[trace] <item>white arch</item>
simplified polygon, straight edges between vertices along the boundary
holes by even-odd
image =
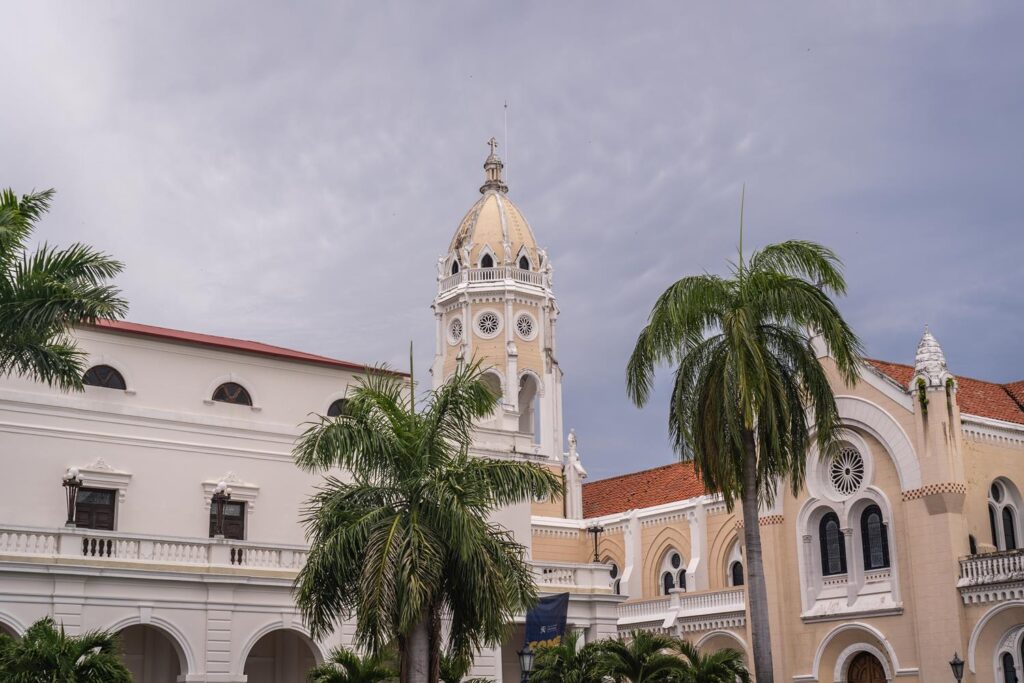
[[[11,613],[7,611],[0,610],[0,622],[7,626],[16,633],[19,637],[23,635],[27,629],[23,622]]]
[[[266,635],[278,630],[291,631],[304,636],[310,645],[313,652],[316,665],[322,664],[327,657],[320,645],[311,635],[308,629],[299,622],[286,623],[283,619],[279,618],[265,624],[254,632],[240,650],[241,656],[237,664],[236,673],[244,671],[245,664],[252,649],[259,640]]]
[[[724,630],[715,630],[709,632],[703,636],[697,641],[696,646],[698,649],[702,649],[708,641],[717,636],[722,636],[732,640],[739,645],[739,650],[743,655],[749,659],[749,653],[746,642],[738,635],[730,631]]]
[[[86,369],[87,371],[93,367],[101,365],[109,366],[119,372],[124,380],[126,387],[124,391],[130,394],[134,394],[136,390],[132,374],[127,368],[119,359],[113,358],[105,354],[98,354],[89,356],[90,363]]]
[[[349,388],[347,384],[345,389],[333,393],[328,396],[322,413],[319,414],[326,416],[332,404],[336,401],[342,399],[349,399]]]
[[[537,397],[544,397],[544,385],[539,375],[533,370],[528,368],[521,370],[518,374],[518,381],[521,383],[524,377],[529,376],[533,378],[536,383],[537,391]]]
[[[967,661],[968,667],[971,673],[976,673],[975,658],[978,641],[985,627],[995,616],[1004,611],[1020,607],[1024,607],[1024,600],[1011,600],[993,607],[980,618],[972,631],[968,646],[968,656]]]
[[[139,625],[152,626],[163,632],[170,640],[175,651],[179,658],[179,665],[183,676],[194,673],[198,673],[195,662],[195,657],[188,639],[185,635],[183,630],[173,623],[161,617],[154,615],[145,620],[139,615],[133,615],[121,619],[104,629],[110,632],[117,633],[131,626]]]
[[[886,681],[890,682],[894,680],[894,674],[893,669],[885,655],[876,647],[868,643],[861,642],[852,644],[843,650],[838,657],[834,671],[833,680],[837,683],[847,683],[848,665],[848,661],[861,652],[865,652],[875,657],[879,662],[883,668]]]
[[[900,424],[886,411],[876,404],[866,399],[854,396],[842,395],[836,397],[836,403],[842,422],[868,432],[878,440],[889,454],[897,470],[902,491],[910,491],[921,487],[922,483],[920,465],[910,439]]]
[[[821,660],[826,649],[833,639],[840,634],[850,630],[866,632],[881,643],[886,653],[886,657],[879,657],[882,662],[887,657],[891,665],[891,671],[896,672],[900,671],[896,654],[890,642],[877,628],[862,622],[848,622],[834,627],[821,641],[814,656],[812,674],[813,680],[818,680]]]

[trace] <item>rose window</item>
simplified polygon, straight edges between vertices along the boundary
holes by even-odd
[[[477,317],[477,329],[481,335],[487,337],[494,336],[500,328],[500,319],[496,313],[490,312],[484,312]]]
[[[830,481],[835,491],[841,495],[850,495],[859,490],[864,480],[865,469],[864,462],[860,454],[856,449],[848,447],[842,449],[833,459],[829,468]]]
[[[532,338],[535,330],[535,324],[533,318],[527,314],[521,314],[516,321],[516,328],[519,335],[521,337],[528,340]]]
[[[449,338],[452,343],[457,343],[462,339],[463,333],[463,324],[460,318],[456,318],[451,321],[449,328]]]

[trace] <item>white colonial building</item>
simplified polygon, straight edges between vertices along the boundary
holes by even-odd
[[[0,628],[16,636],[41,617],[52,616],[72,633],[105,628],[120,632],[126,659],[138,682],[295,683],[336,644],[348,642],[352,633],[344,628],[325,642],[313,642],[292,599],[292,583],[306,556],[300,510],[320,477],[302,472],[292,462],[291,447],[311,414],[337,415],[350,385],[367,367],[259,343],[120,322],[79,329],[75,335],[89,362],[85,392],[68,394],[16,376],[0,378],[0,461],[6,484],[0,507]],[[562,471],[561,371],[554,357],[555,302],[550,285],[550,265],[520,213],[506,198],[497,157],[491,154],[481,198],[460,226],[442,270],[434,306],[438,321],[437,382],[461,360],[476,356],[495,368],[489,376],[503,395],[500,411],[481,427],[476,451],[482,456],[527,459]],[[615,632],[617,596],[612,595],[606,567],[570,560],[535,565],[542,591],[572,593],[569,621],[595,638]],[[479,654],[475,673],[497,680],[518,680],[522,627],[516,627],[504,647]],[[498,515],[526,546],[531,544],[529,504]],[[74,505],[68,510],[66,479],[80,484]],[[215,493],[225,488],[231,494],[219,518]],[[582,515],[578,485],[572,514]]]

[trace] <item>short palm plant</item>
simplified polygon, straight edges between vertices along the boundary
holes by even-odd
[[[33,378],[64,389],[81,389],[84,355],[75,345],[69,333],[75,325],[123,317],[128,307],[118,290],[107,282],[122,270],[121,263],[86,245],[75,244],[63,250],[44,245],[29,254],[27,246],[36,224],[49,208],[53,195],[53,189],[19,196],[9,189],[0,191],[0,376],[12,373]]]
[[[0,634],[0,679],[6,683],[132,683],[131,674],[121,661],[116,636],[106,632],[96,631],[77,636],[68,636],[61,625],[59,629],[51,618],[45,618],[32,625],[19,640]]]
[[[531,683],[602,683],[607,673],[604,658],[604,642],[590,642],[580,647],[579,642],[580,636],[579,632],[569,631],[562,638],[558,645],[539,648],[535,657],[533,670],[530,676]]]
[[[387,665],[385,656],[371,657],[361,657],[353,651],[343,647],[337,647],[332,650],[326,662],[316,667],[309,673],[308,678],[309,683],[381,683],[398,678],[398,673]]]
[[[759,683],[773,682],[768,612],[759,527],[759,504],[771,505],[779,481],[787,477],[795,494],[803,485],[808,448],[815,443],[824,459],[836,454],[842,427],[830,382],[811,340],[817,334],[829,350],[840,379],[855,384],[862,346],[828,295],[846,292],[840,262],[833,252],[812,242],[790,241],[765,247],[744,261],[742,253],[729,278],[708,274],[685,277],[670,286],[657,300],[627,366],[627,390],[636,404],[644,405],[650,396],[656,364],[667,362],[677,364],[669,410],[669,429],[675,448],[684,457],[691,457],[707,489],[721,492],[730,510],[737,499],[741,499],[755,670]],[[813,432],[807,415],[814,415]]]
[[[678,640],[673,647],[683,658],[685,662],[685,668],[680,683],[748,683],[752,680],[744,662],[742,654],[736,650],[727,648],[708,654],[703,654],[689,642],[684,640]]]
[[[488,519],[496,509],[537,497],[561,495],[561,481],[548,470],[527,462],[472,457],[468,454],[475,422],[493,412],[498,401],[484,383],[478,363],[460,369],[421,403],[416,402],[408,382],[391,372],[374,372],[359,380],[342,416],[321,419],[308,428],[294,448],[298,466],[318,472],[338,467],[349,474],[347,480],[331,474],[310,501],[305,520],[311,553],[296,581],[297,601],[315,637],[328,635],[345,618],[354,614],[356,646],[377,655],[392,643],[398,646],[403,682],[439,681],[442,619],[449,620],[448,650],[465,657],[482,646],[499,644],[514,616],[528,610],[537,599],[534,579],[523,549],[506,529]]]
[[[467,677],[473,665],[472,657],[462,655],[446,654],[442,654],[440,662],[440,671],[439,676],[441,683],[490,683],[491,679],[480,677]]]
[[[602,642],[603,652],[604,674],[619,683],[670,683],[679,679],[687,669],[683,661],[672,652],[672,648],[677,645],[677,640],[671,636],[638,630],[630,633],[627,637]]]

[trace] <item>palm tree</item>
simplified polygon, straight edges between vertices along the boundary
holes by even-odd
[[[630,633],[628,637],[603,642],[603,659],[606,675],[611,677],[618,683],[664,683],[676,680],[682,675],[686,667],[683,661],[668,651],[677,643],[676,639],[667,635],[638,630]]]
[[[685,671],[681,683],[749,683],[751,678],[740,652],[729,648],[723,649],[707,655],[703,654],[689,642],[684,640],[677,640],[673,647],[677,651],[683,656]]]
[[[19,640],[0,634],[0,680],[11,683],[131,683],[132,676],[120,659],[116,636],[108,632],[94,631],[77,637],[66,635],[62,625],[58,630],[52,618],[47,617],[33,624]]]
[[[837,255],[823,246],[805,241],[790,241],[767,246],[744,261],[741,240],[740,257],[729,278],[708,274],[685,277],[672,285],[658,298],[627,365],[627,390],[635,404],[642,406],[649,400],[656,364],[666,362],[677,363],[669,409],[669,429],[673,444],[682,457],[692,458],[707,489],[720,492],[730,510],[738,497],[742,505],[755,671],[758,683],[773,681],[772,657],[758,515],[759,504],[772,505],[778,481],[787,476],[795,494],[803,484],[808,448],[814,440],[823,458],[835,455],[842,428],[831,385],[812,344],[812,331],[827,345],[840,378],[852,385],[856,380],[862,346],[828,295],[845,293],[846,287]],[[813,431],[807,419],[809,410],[814,417]]]
[[[604,642],[590,642],[580,647],[579,643],[580,633],[575,631],[567,631],[558,645],[542,647],[536,653],[533,670],[530,676],[531,683],[601,683],[607,674],[604,658]]]
[[[323,637],[354,612],[356,646],[376,655],[394,641],[399,649],[402,681],[436,683],[439,678],[442,618],[450,625],[448,642],[451,653],[466,657],[481,646],[499,644],[514,616],[527,610],[537,600],[533,575],[524,558],[525,551],[508,530],[488,520],[495,509],[539,497],[561,495],[561,481],[545,468],[525,462],[472,457],[469,453],[473,424],[493,411],[498,400],[482,380],[480,366],[475,363],[459,371],[417,406],[411,386],[395,373],[373,372],[360,380],[342,416],[320,419],[307,429],[294,448],[298,466],[311,471],[337,467],[350,473],[351,482],[331,474],[311,499],[304,517],[312,550],[296,581],[297,601],[314,636]]]
[[[491,679],[480,677],[473,677],[467,678],[469,672],[472,667],[473,662],[473,658],[463,655],[446,654],[441,655],[439,671],[439,678],[442,683],[490,683]]]
[[[313,683],[381,683],[397,678],[397,672],[388,666],[383,657],[361,657],[354,652],[343,647],[337,647],[332,650],[326,662],[314,668],[308,675],[308,682]]]
[[[86,245],[75,244],[63,250],[44,245],[29,255],[26,246],[37,222],[48,210],[54,193],[53,189],[24,195],[19,199],[11,189],[0,191],[0,376],[12,373],[36,379],[65,390],[81,389],[85,355],[75,345],[69,332],[75,325],[122,317],[128,309],[117,288],[106,282],[123,270],[121,263]]]

